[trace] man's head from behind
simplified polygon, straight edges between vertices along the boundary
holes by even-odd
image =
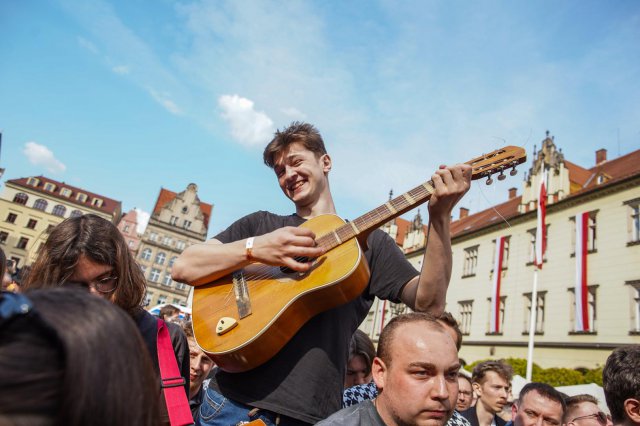
[[[473,388],[478,398],[477,406],[482,404],[482,408],[486,411],[496,414],[502,411],[508,400],[513,372],[512,367],[502,361],[485,361],[475,366],[473,370],[472,377]]]
[[[384,329],[379,340],[377,356],[374,360],[372,371],[374,380],[380,392],[376,403],[378,412],[387,425],[394,426],[407,424],[441,426],[447,423],[454,410],[458,394],[458,371],[460,366],[454,341],[443,325],[430,315],[417,312],[394,317]]]
[[[613,351],[607,360],[603,372],[603,384],[607,405],[611,413],[612,419],[614,424],[640,425],[640,345],[633,345],[619,348]]]
[[[524,386],[520,392],[518,400],[512,405],[512,418],[515,426],[560,426],[562,425],[565,408],[565,403],[561,393],[548,384],[532,382]]]
[[[568,426],[607,426],[609,421],[605,413],[601,411],[598,405],[598,401],[594,396],[586,394],[581,394],[566,398],[565,401],[566,405],[565,422]]]

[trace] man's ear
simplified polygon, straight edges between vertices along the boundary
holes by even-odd
[[[516,419],[515,418],[517,414],[518,410],[517,402],[514,401],[514,402],[511,407],[512,417],[512,419]]]
[[[382,390],[384,388],[386,377],[387,367],[383,361],[379,357],[375,357],[372,363],[372,371],[371,369],[373,379],[378,389]]]
[[[482,395],[482,388],[479,382],[473,382],[472,385],[473,389],[475,393],[478,398]]]
[[[623,405],[626,416],[635,424],[640,424],[640,400],[634,399],[635,398],[630,398],[625,400]]]
[[[330,154],[324,154],[321,158],[322,163],[323,167],[323,170],[325,174],[329,172],[331,169],[332,165],[332,161],[330,156],[328,155]]]

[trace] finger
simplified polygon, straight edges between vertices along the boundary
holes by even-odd
[[[309,237],[313,239],[315,239],[316,235],[315,234],[311,229],[303,227],[291,227],[290,229],[291,233],[298,236]]]
[[[453,184],[454,186],[454,180],[451,172],[449,168],[444,168],[446,169],[440,169],[436,171],[436,174],[440,175],[444,183],[448,188],[452,187]]]
[[[287,245],[299,247],[314,247],[317,245],[315,240],[313,238],[305,236],[293,236],[287,241]]]

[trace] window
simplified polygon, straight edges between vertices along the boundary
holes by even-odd
[[[505,317],[505,310],[506,300],[507,296],[500,296],[499,307],[499,320],[498,331],[499,329],[498,335],[502,335],[504,331]],[[492,308],[491,305],[491,298],[488,298],[489,312],[487,326],[487,335],[492,335],[497,333],[491,333],[490,330]]]
[[[171,245],[172,241],[172,239],[168,236],[164,236],[162,242],[162,244],[169,246]]]
[[[184,229],[189,229],[192,224],[192,222],[188,220],[185,220],[183,225]]]
[[[160,270],[155,268],[152,268],[151,271],[150,276],[149,278],[151,282],[158,282],[158,281],[160,277]]]
[[[145,275],[146,275],[147,266],[143,265],[139,265],[140,268],[144,276]]]
[[[640,334],[640,280],[634,280],[632,281],[627,281],[626,284],[630,286],[631,293],[632,317],[632,322],[631,327],[630,334]]]
[[[158,298],[158,304],[165,304],[167,299],[167,296],[165,295],[160,295]]]
[[[140,258],[147,261],[150,260],[152,252],[153,251],[149,248],[145,248],[141,253]]]
[[[177,225],[178,217],[174,216],[171,216],[170,221],[170,225],[175,225],[173,226]]]
[[[143,306],[149,306],[151,303],[153,297],[153,293],[147,291],[143,302]]]
[[[84,214],[81,211],[77,210],[73,210],[70,215],[70,218],[73,218],[82,216]]]
[[[27,202],[29,197],[24,193],[17,193],[14,197],[13,202],[17,204],[26,205]]]
[[[45,211],[45,208],[46,210],[48,204],[46,200],[42,199],[37,199],[32,207],[38,210]]]
[[[54,192],[56,189],[56,185],[52,183],[48,182],[46,184],[45,182],[44,189],[45,191]]]
[[[181,210],[183,214],[187,214],[188,210],[187,206],[183,206]]]
[[[536,235],[538,229],[534,228],[527,231],[529,239],[529,245],[527,261],[527,265],[533,265],[535,261],[536,241]],[[547,258],[546,250],[543,256],[543,262],[546,262]],[[548,229],[550,225],[546,224],[546,233],[548,239]]]
[[[187,288],[188,286],[186,284],[182,283],[176,283],[176,289],[181,290],[183,290]]]
[[[572,331],[568,334],[572,334],[576,333],[581,334],[587,333],[596,334],[597,328],[596,329],[597,313],[597,289],[598,285],[589,285],[588,288],[587,300],[588,312],[587,314],[590,328],[588,332],[576,332],[576,311],[575,288],[572,287],[568,289],[571,294],[571,306],[570,315]]]
[[[0,231],[0,242],[1,244],[5,244],[7,240],[8,236],[8,233],[4,231]]]
[[[157,233],[153,232],[150,232],[149,236],[149,240],[154,242],[156,241],[158,236]]]
[[[186,245],[184,241],[177,241],[176,245],[176,249],[180,250],[184,250],[185,246]]]
[[[58,204],[59,205],[54,206],[52,213],[54,215],[58,216],[63,217],[66,212],[66,207],[62,205]]]
[[[25,237],[21,237],[19,240],[17,246],[16,244],[16,248],[21,249],[26,249],[29,239]]]
[[[536,321],[535,334],[543,334],[544,332],[545,299],[546,295],[546,290],[541,292],[537,292],[536,303]],[[532,293],[526,293],[524,294],[526,310],[525,308],[524,329],[522,334],[527,335],[530,333],[530,325],[532,302]]]
[[[93,198],[91,204],[96,207],[102,207],[103,203],[103,200],[99,198]]]
[[[478,252],[478,245],[464,249],[464,254],[463,277],[475,276],[476,272]]]
[[[596,236],[597,238],[597,224],[596,217],[599,210],[589,212],[589,216],[587,228],[587,252],[592,253],[597,251]],[[576,239],[576,229],[575,216],[570,219],[573,223],[572,241],[573,249],[572,257],[576,256],[575,255]]]
[[[181,301],[177,298],[173,298],[172,304],[173,303],[174,305],[178,305],[180,302]]]
[[[177,256],[172,256],[170,260],[168,265],[169,267],[173,267],[174,264],[177,259]]]
[[[72,191],[70,189],[66,188],[62,188],[60,192],[61,195],[65,197],[70,198],[72,194]]]
[[[126,224],[123,229],[124,234],[125,233],[128,233],[130,228],[131,227],[127,224]]]
[[[636,199],[628,201],[624,203],[627,207],[628,213],[627,212],[628,230],[628,238],[627,245],[631,245],[640,244],[640,198],[636,198]]]
[[[460,315],[460,319],[459,323],[461,331],[463,335],[469,335],[471,330],[472,309],[473,305],[473,300],[468,300],[466,301],[462,301],[458,302]]]
[[[87,194],[79,192],[76,196],[76,200],[80,202],[86,202],[88,198]]]
[[[27,181],[27,185],[28,185],[32,186],[37,187],[39,183],[39,179],[38,179],[34,177],[29,177]]]
[[[169,273],[165,273],[164,278],[163,276],[162,284],[170,287],[172,283],[171,274]]]
[[[160,252],[156,255],[155,262],[156,264],[163,265],[164,263],[166,258],[166,254],[164,252]]]
[[[6,222],[14,224],[17,218],[17,214],[13,213],[10,213],[7,215]]]
[[[510,236],[505,236],[504,239],[503,257],[502,260],[502,270],[503,270],[507,269],[508,265],[509,256],[510,240]],[[496,255],[496,243],[497,239],[493,241],[494,245],[493,250],[493,255],[492,262],[495,261]],[[491,272],[493,272],[493,268],[492,266]]]
[[[35,228],[37,224],[37,220],[33,219],[29,219],[29,220],[26,226],[29,229],[35,229]]]

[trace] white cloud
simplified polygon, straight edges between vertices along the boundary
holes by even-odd
[[[133,209],[136,211],[137,215],[137,233],[139,234],[143,234],[145,230],[150,218],[150,214],[149,213],[138,208]]]
[[[98,54],[98,50],[96,46],[91,42],[82,37],[78,37],[77,40],[79,45],[94,54]]]
[[[165,93],[158,92],[153,89],[148,89],[149,92],[153,99],[161,105],[167,110],[171,113],[175,115],[182,115],[183,113],[181,109],[177,106],[173,100],[171,100],[169,94]]]
[[[54,173],[61,173],[66,170],[66,166],[54,156],[53,152],[46,147],[35,142],[27,142],[23,151],[29,162],[35,165],[45,167],[47,171]]]
[[[221,95],[218,100],[219,106],[223,109],[222,116],[230,125],[232,136],[243,145],[248,146],[262,146],[269,140],[272,135],[274,128],[274,123],[264,112],[254,110],[254,101],[235,95]]]
[[[130,73],[130,68],[126,65],[120,65],[112,67],[112,71],[116,73],[116,74],[125,75]]]

